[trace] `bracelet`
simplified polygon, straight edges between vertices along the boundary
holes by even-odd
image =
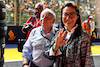
[[[29,64],[27,63],[25,63],[21,66],[23,67],[24,66]]]
[[[52,46],[52,51],[53,49],[54,53],[57,53],[58,50],[55,51]]]

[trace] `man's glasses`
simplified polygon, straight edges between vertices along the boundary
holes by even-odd
[[[41,17],[41,19],[45,19],[50,20],[51,18],[51,16],[44,16],[46,17]]]
[[[65,19],[66,18],[69,16],[70,18],[74,18],[77,13],[76,12],[72,12],[68,14],[67,13],[63,13],[62,15]]]
[[[33,8],[36,10],[42,11],[44,9],[38,8]]]

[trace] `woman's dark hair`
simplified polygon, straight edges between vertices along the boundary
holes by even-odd
[[[81,33],[82,26],[81,25],[81,19],[78,6],[74,3],[67,3],[64,5],[63,6],[61,10],[61,24],[64,29],[64,25],[62,19],[62,13],[64,8],[67,7],[73,7],[76,11],[78,18],[76,21],[75,25],[78,24],[78,26],[75,30],[74,37],[76,36],[76,37],[80,35]]]

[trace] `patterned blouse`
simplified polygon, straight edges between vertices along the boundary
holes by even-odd
[[[44,55],[48,58],[52,60],[55,60],[54,65],[54,67],[95,67],[93,65],[95,64],[92,64],[90,53],[90,39],[88,35],[85,31],[81,31],[81,35],[75,38],[70,37],[70,39],[61,47],[58,49],[60,50],[62,54],[53,56],[50,55],[50,47],[51,49],[55,41],[55,36],[54,39],[52,41],[50,46],[46,47],[45,52],[44,50]]]

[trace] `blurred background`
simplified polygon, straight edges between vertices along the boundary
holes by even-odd
[[[23,39],[25,38],[25,34],[22,33],[21,30],[22,25],[27,21],[30,16],[34,16],[34,7],[37,2],[40,2],[44,4],[45,8],[49,8],[53,10],[56,14],[57,18],[55,24],[54,22],[54,26],[58,27],[56,26],[58,26],[58,22],[60,21],[60,17],[61,13],[60,15],[61,8],[64,4],[70,1],[76,3],[79,7],[81,16],[82,22],[86,20],[88,15],[94,16],[93,17],[93,19],[95,23],[95,27],[93,32],[92,33],[92,37],[93,37],[92,41],[94,45],[99,43],[100,41],[100,21],[99,23],[100,19],[99,20],[100,16],[100,4],[99,6],[100,1],[98,0],[5,0],[5,1],[3,0],[4,4],[5,2],[6,8],[6,19],[5,17],[7,24],[8,27],[6,39],[6,44],[16,44],[18,43],[18,39]]]
[[[24,43],[26,36],[26,35],[22,33],[21,29],[23,25],[28,19],[30,16],[34,16],[34,7],[37,2],[40,2],[44,4],[45,8],[49,8],[53,10],[56,14],[57,18],[55,24],[54,22],[54,26],[58,27],[58,23],[60,20],[60,15],[61,15],[60,13],[62,6],[66,3],[70,1],[75,3],[79,6],[82,22],[84,22],[87,18],[88,15],[92,15],[93,17],[93,19],[95,23],[95,29],[92,33],[92,38],[93,36],[92,43],[93,46],[91,46],[92,54],[94,57],[96,67],[100,67],[100,61],[99,63],[100,56],[99,58],[100,54],[100,49],[99,51],[100,47],[100,4],[99,6],[100,0],[0,0],[1,1],[5,4],[6,11],[5,14],[6,12],[5,18],[7,26],[7,35],[5,37],[5,49],[3,50],[4,52],[4,56],[5,62],[4,67],[21,67],[22,63],[22,58],[21,54],[22,54],[21,52],[22,48],[19,48],[23,46],[23,45],[18,46],[20,45],[17,44],[21,41],[22,44]],[[16,65],[15,63],[16,61]],[[96,56],[98,57],[95,57]],[[13,63],[10,63],[11,62]]]

